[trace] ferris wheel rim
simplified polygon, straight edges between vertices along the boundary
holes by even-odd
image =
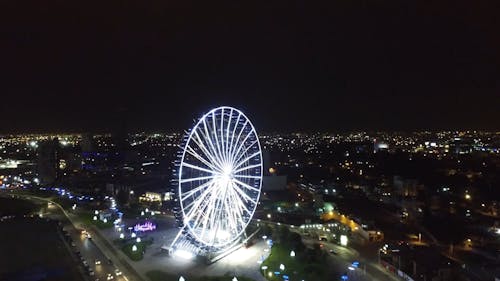
[[[228,106],[221,106],[211,110],[203,115],[196,123],[188,133],[184,144],[180,163],[178,177],[178,189],[180,205],[182,214],[183,224],[188,227],[188,232],[193,235],[196,240],[207,246],[223,247],[225,245],[229,245],[241,236],[252,219],[257,207],[260,198],[262,185],[263,168],[262,148],[255,128],[250,120],[241,110]],[[238,119],[236,120],[231,138],[235,137],[234,132],[238,126],[241,118],[244,123],[239,133],[238,139],[235,145],[239,145],[240,149],[251,134],[255,138],[254,142],[246,147],[242,154],[236,147],[231,153],[241,153],[230,160],[232,161],[236,160],[238,170],[235,169],[234,179],[242,177],[247,178],[253,178],[258,181],[258,186],[253,187],[242,180],[235,179],[230,183],[236,185],[236,182],[243,187],[253,190],[256,194],[254,195],[255,199],[250,201],[253,203],[250,213],[244,208],[249,215],[243,222],[241,215],[239,218],[241,221],[241,230],[237,230],[237,234],[224,241],[224,243],[215,244],[215,238],[211,241],[206,241],[204,238],[197,234],[195,229],[190,224],[185,221],[189,212],[184,205],[183,200],[192,197],[195,192],[183,198],[184,192],[182,187],[183,175],[183,167],[191,165],[185,161],[187,152],[190,144],[193,140],[193,134],[197,131],[199,127],[203,125],[205,130],[207,130],[205,121],[211,116],[214,123],[213,131],[218,129],[215,123],[215,114],[220,112],[221,124],[226,120],[225,110],[228,110],[229,114],[228,121],[233,117],[234,111]],[[258,156],[258,164],[254,164],[252,168],[258,168],[258,175],[240,175],[236,173],[251,168],[239,167],[245,165],[250,159]],[[218,169],[220,173],[222,168],[221,163],[214,163],[215,159],[210,159],[213,161],[206,164],[208,172],[214,172],[214,169]],[[247,156],[243,161],[239,161],[246,156],[246,152],[251,149],[256,144],[256,149],[251,156]],[[240,135],[248,125],[249,129],[246,133],[245,140],[240,142]],[[212,183],[214,176],[212,176],[212,179],[200,185],[196,188],[208,183],[208,189],[213,187],[216,183]],[[238,194],[237,192],[232,196],[244,196],[244,193]],[[229,136],[230,120],[226,134]],[[221,137],[223,134],[223,127],[221,127]],[[212,171],[207,164],[211,164]],[[191,210],[198,210],[191,206]],[[220,214],[223,210],[217,210]],[[193,203],[196,199],[191,198]],[[218,150],[221,143],[218,143]],[[225,211],[226,216],[228,211]],[[204,191],[208,194],[210,192]]]

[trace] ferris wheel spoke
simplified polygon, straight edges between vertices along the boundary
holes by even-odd
[[[232,198],[232,202],[237,208],[238,212],[237,212],[241,220],[243,218],[241,218],[243,211],[245,211],[249,214],[251,214],[251,213],[246,207],[246,205],[241,199],[233,188],[231,191]],[[235,185],[235,183],[232,184]],[[235,211],[236,213],[236,210]]]
[[[239,173],[239,172],[254,168],[262,166],[262,164],[260,163],[258,164],[256,164],[243,167],[234,171],[235,174]]]
[[[219,171],[220,169],[212,164],[213,162],[211,163],[206,159],[199,154],[191,147],[190,148],[189,143],[186,147],[186,152],[187,152],[194,157],[204,164],[209,168],[210,168],[215,171]],[[216,165],[217,165],[216,161],[215,164]]]
[[[212,179],[215,177],[211,176],[202,176],[204,177],[200,177],[185,179],[181,179],[180,181],[181,185],[182,183],[186,183],[195,181],[200,180],[205,180]]]
[[[209,181],[205,183],[201,185],[200,185],[197,187],[190,190],[183,194],[182,195],[183,198],[180,200],[184,201],[190,197],[191,196],[198,192],[199,192],[208,187],[212,184],[213,184],[213,181]]]
[[[187,210],[186,215],[187,220],[190,221],[192,218],[195,211],[199,211],[196,213],[199,213],[200,207],[203,203],[205,207],[207,205],[210,200],[205,200],[205,198],[209,196],[211,200],[213,197],[213,193],[212,190],[215,185],[211,185],[209,189],[208,189],[204,192],[194,201],[189,204],[185,207],[185,210]]]
[[[201,204],[205,197],[206,197],[211,194],[215,186],[214,182],[212,181],[213,182],[209,182],[208,188],[203,191],[198,197],[197,199],[192,201],[185,206],[184,205],[184,209],[190,211],[192,206]],[[188,197],[182,196],[181,202],[182,202],[190,198],[191,197]]]
[[[216,174],[217,172],[194,165],[186,162],[185,162],[181,164],[181,167],[187,167],[196,170],[206,172],[212,174]]]
[[[234,177],[239,178],[245,178],[254,179],[258,179],[262,178],[260,176],[244,175],[234,175]]]
[[[238,213],[241,218],[243,211],[247,212],[250,216],[251,214],[251,212],[247,209],[246,205],[242,200],[240,196],[238,195],[236,190],[235,189],[235,188],[239,188],[234,182],[233,184],[235,187],[231,190],[232,198],[233,198],[232,201],[237,207],[239,211]]]
[[[242,126],[238,134],[238,137],[234,140],[237,141],[232,143],[232,148],[233,148],[230,152],[231,158],[232,156],[231,161],[233,161],[234,157],[234,153],[238,151],[237,149],[236,149],[240,141],[241,135],[243,132],[248,123],[248,120],[246,120],[244,124]]]
[[[199,135],[197,131],[195,131],[195,135],[196,139],[193,139],[193,141],[202,151],[209,159],[212,163],[218,167],[222,167],[222,165],[221,161],[217,158],[213,152],[214,151],[210,151],[204,143]]]
[[[217,154],[217,150],[212,140],[212,138],[208,130],[207,124],[204,118],[203,122],[205,135],[206,140],[207,138],[211,147],[214,158],[218,160],[217,161],[220,167],[222,167],[222,159],[218,153]]]
[[[261,152],[259,151],[256,152],[247,157],[246,158],[235,165],[234,169],[237,169],[247,162],[249,160],[259,155],[260,155]]]
[[[209,214],[209,212],[205,212],[204,215],[205,215],[202,224],[202,228],[200,236],[203,237],[204,237],[206,231],[209,226],[210,228],[210,224],[209,220],[211,216],[211,209]]]
[[[228,199],[224,201],[226,211],[226,215],[228,219],[230,225],[233,231],[237,233],[238,231],[238,217],[239,217],[234,206],[232,206],[234,203],[233,199],[229,197],[231,197],[231,193],[228,197]]]
[[[227,159],[229,159],[229,142],[230,144],[229,134],[231,126],[232,117],[233,113],[233,109],[231,108],[229,116],[228,121],[227,129],[225,130],[226,134],[226,144],[224,149],[227,156]]]
[[[260,191],[260,189],[255,187],[253,187],[244,182],[240,181],[241,180],[234,179],[235,184],[240,185],[244,187],[253,191]]]
[[[243,192],[238,184],[235,185],[234,190],[238,193],[239,197],[243,197],[246,201],[250,201],[251,203],[256,204],[257,202],[252,198],[244,192]],[[239,182],[240,184],[247,185],[243,183],[236,180],[233,182],[235,183]],[[248,187],[250,187],[249,185]]]
[[[242,164],[240,163],[245,161],[240,161],[242,157],[244,157],[248,151],[249,150],[253,147],[258,143],[258,139],[256,139],[256,140],[246,147],[242,152],[238,153],[237,157],[234,158],[237,159],[233,161],[233,163],[235,166],[235,168],[238,167],[239,164]],[[258,153],[260,153],[259,151]]]
[[[241,114],[238,114],[237,119],[233,128],[231,136],[231,140],[229,144],[228,153],[229,156],[232,162],[232,152],[233,144],[235,140],[235,136],[236,130],[239,124],[239,119],[240,121]]]
[[[205,200],[203,205],[198,206],[198,210],[195,214],[195,218],[193,224],[193,228],[198,229],[196,228],[200,227],[200,222],[203,223],[202,221],[204,218],[208,218],[211,212],[207,212],[207,207],[210,207],[212,202],[216,200],[216,196],[213,194],[211,194],[209,200]],[[202,225],[202,231],[201,231],[203,234],[205,226],[207,225]]]
[[[243,141],[240,142],[238,148],[237,146],[236,152],[242,151],[241,150],[242,148],[245,143],[249,137],[249,136],[253,134],[253,131],[250,131],[250,132],[246,134],[245,139],[244,137]],[[234,162],[234,157],[233,160]]]
[[[223,158],[225,163],[227,163],[227,155],[225,150],[224,131],[224,108],[222,108],[222,111],[220,121],[220,146],[221,154]]]
[[[216,119],[215,112],[212,112],[212,129],[213,127],[212,133],[214,137],[215,145],[216,148],[218,153],[218,157],[223,165],[225,162],[224,156],[221,151],[221,142],[218,138],[217,131]]]
[[[185,208],[189,211],[186,212],[186,217],[188,222],[192,220],[193,220],[194,217],[198,216],[203,213],[203,211],[214,198],[213,192],[205,192],[204,197],[200,196],[202,199],[194,201],[187,206],[193,206],[190,208]],[[207,212],[204,212],[208,215],[211,215]],[[208,197],[208,201],[204,199]]]

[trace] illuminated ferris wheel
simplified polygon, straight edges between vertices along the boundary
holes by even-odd
[[[179,166],[177,183],[182,223],[189,234],[198,244],[205,248],[216,249],[223,249],[235,243],[242,234],[252,218],[259,200],[262,182],[263,166],[261,149],[257,134],[250,120],[240,110],[230,107],[218,107],[210,111],[201,117],[189,133],[185,141]]]

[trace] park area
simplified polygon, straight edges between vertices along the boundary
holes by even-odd
[[[315,244],[313,248],[307,248],[303,243],[301,237],[298,233],[292,232],[286,227],[277,227],[272,232],[272,236],[275,241],[271,248],[269,257],[262,262],[261,272],[269,281],[296,280],[328,280],[328,276],[332,273],[328,266],[326,253],[322,250],[319,244]]]

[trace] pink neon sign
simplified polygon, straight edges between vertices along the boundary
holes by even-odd
[[[156,229],[156,225],[151,222],[148,221],[143,224],[141,224],[139,223],[134,226],[134,231],[139,232],[141,232],[152,231]]]

